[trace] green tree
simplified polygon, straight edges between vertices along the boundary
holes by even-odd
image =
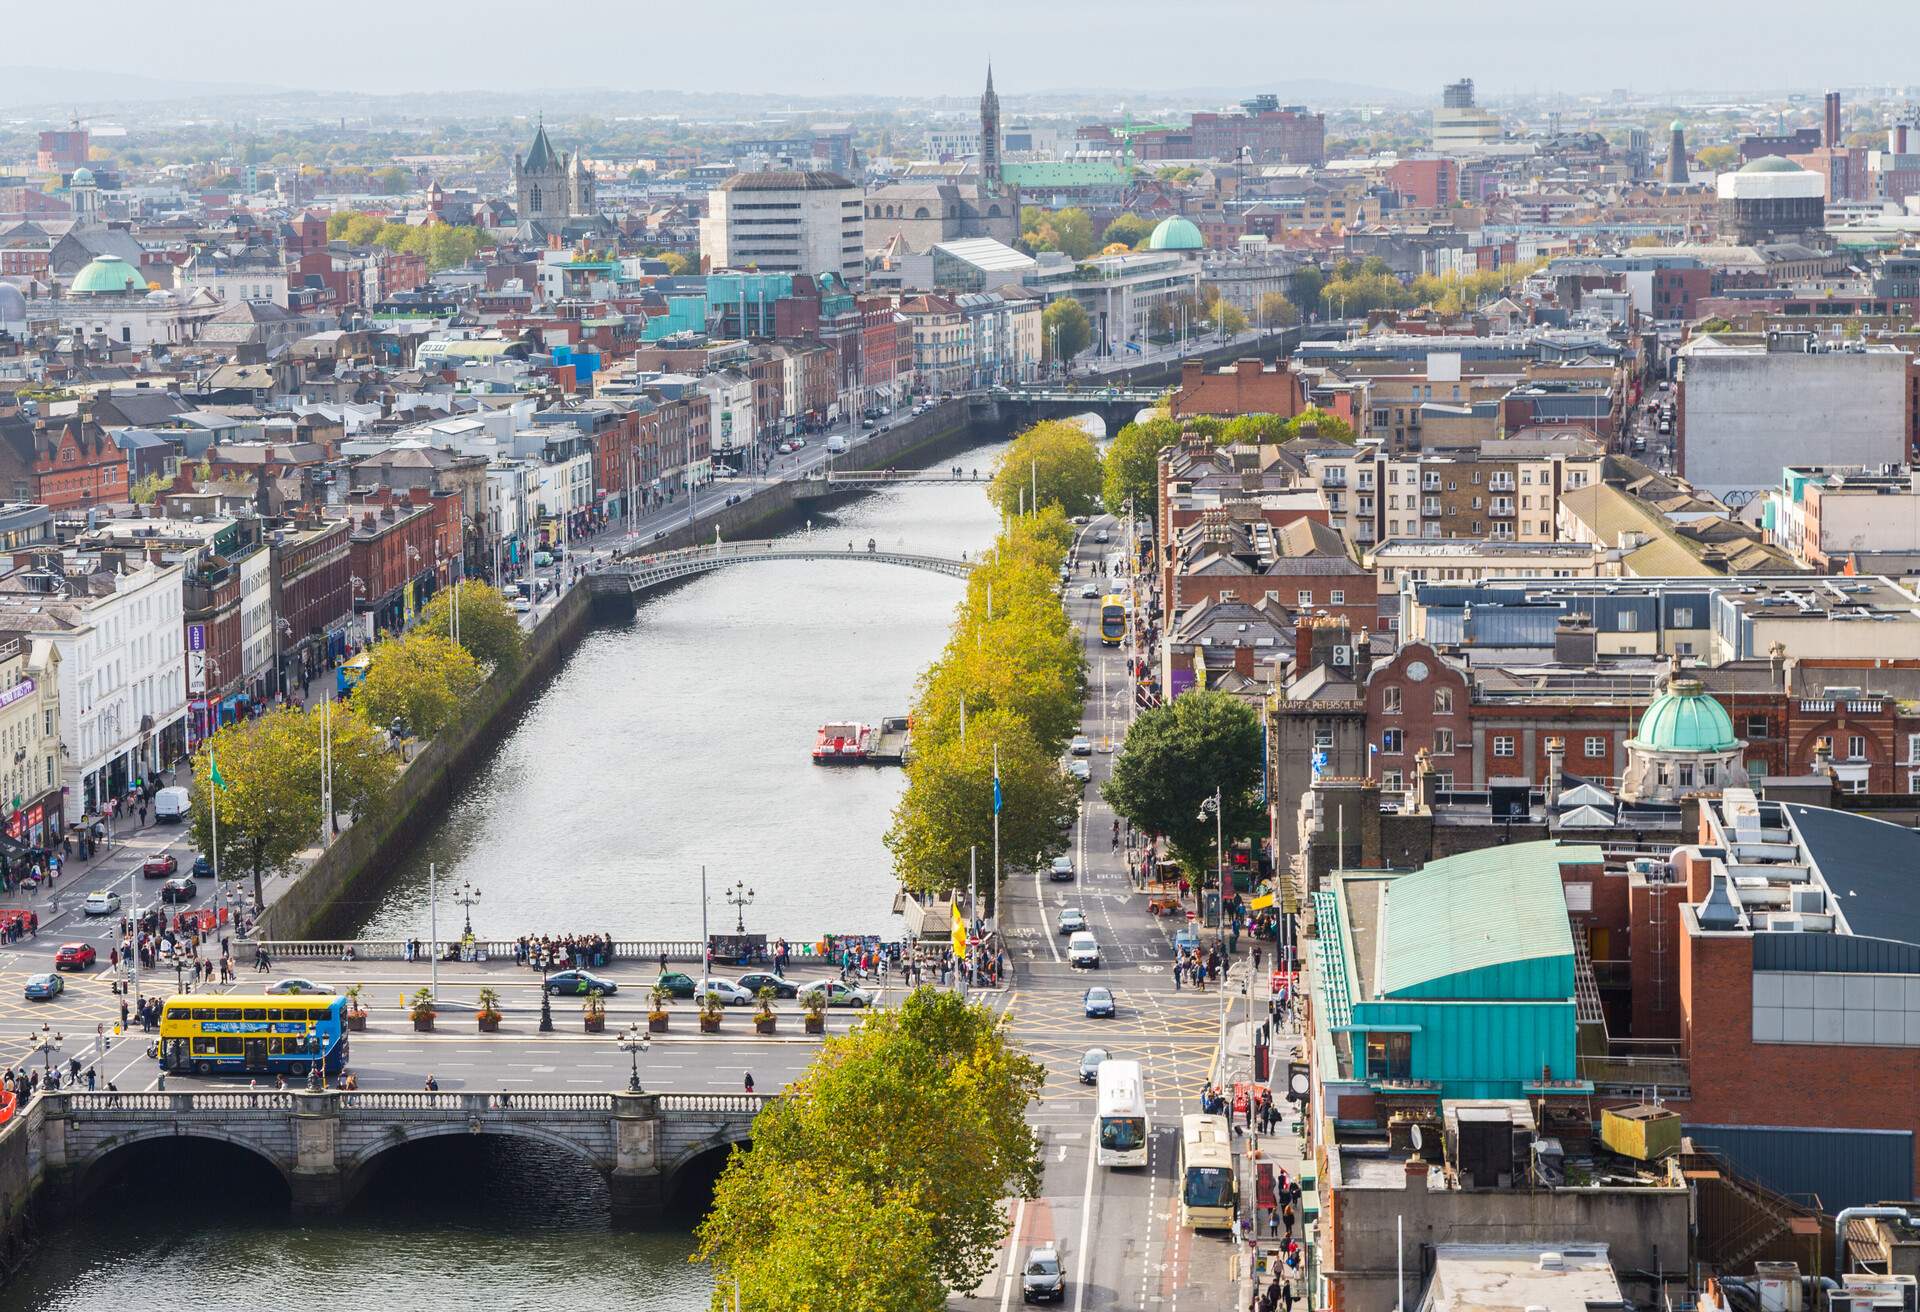
[[[1215,310],[1215,324],[1224,335],[1233,336],[1245,333],[1250,325],[1246,314],[1236,304],[1222,301]]]
[[[699,273],[697,261],[682,253],[669,251],[661,254],[660,258],[667,268],[670,275],[676,276]]]
[[[1322,303],[1322,293],[1326,280],[1324,274],[1316,265],[1306,265],[1297,270],[1290,280],[1292,292],[1291,299],[1294,305],[1313,309]]]
[[[1133,248],[1149,236],[1155,227],[1154,223],[1129,211],[1119,215],[1108,224],[1101,237],[1101,245],[1120,243]]]
[[[988,1007],[933,988],[919,988],[896,1009],[872,1012],[846,1037],[828,1039],[806,1073],[756,1118],[753,1149],[733,1153],[716,1186],[713,1207],[699,1228],[695,1261],[710,1264],[715,1276],[714,1311],[726,1312],[738,1278],[743,1306],[818,1312],[873,1308],[885,1312],[926,1312],[983,1278],[1009,1228],[1002,1198],[1035,1196],[1041,1181],[1040,1143],[1025,1114],[1045,1080],[1044,1067],[1018,1049],[1001,1021]]]
[[[1137,517],[1157,519],[1158,459],[1160,452],[1177,443],[1180,435],[1180,425],[1168,416],[1157,416],[1144,421],[1136,421],[1123,426],[1106,451],[1103,460],[1102,500],[1110,514],[1123,514],[1126,502],[1132,499]]]
[[[1354,430],[1348,422],[1336,415],[1312,405],[1286,423],[1285,437],[1289,439],[1301,436],[1310,426],[1318,437],[1351,444],[1356,440]]]
[[[1101,492],[1100,456],[1091,436],[1076,424],[1059,419],[1038,422],[1017,436],[999,455],[987,493],[1004,514],[1013,515],[1036,506],[1058,505],[1070,516],[1090,513]]]
[[[1144,831],[1165,836],[1175,857],[1191,875],[1198,876],[1214,868],[1215,820],[1200,809],[1220,790],[1225,808],[1222,825],[1226,842],[1256,834],[1264,816],[1253,795],[1263,770],[1261,726],[1255,710],[1231,695],[1196,689],[1139,715],[1130,729],[1102,794],[1116,812]]]
[[[1235,417],[1227,422],[1219,440],[1226,445],[1255,445],[1279,443],[1287,438],[1288,421],[1280,416],[1269,414],[1249,414]]]
[[[1300,321],[1299,311],[1293,302],[1284,294],[1274,292],[1263,295],[1259,303],[1259,318],[1262,325],[1269,329],[1293,326]],[[1297,287],[1298,278],[1296,274],[1295,282]]]
[[[335,211],[329,215],[327,222],[327,235],[330,240],[340,240],[344,235],[352,216],[347,211]]]
[[[1732,168],[1738,158],[1738,151],[1734,146],[1725,144],[1704,147],[1694,152],[1694,158],[1702,168],[1716,173],[1726,171]]]
[[[975,715],[969,707],[964,740],[958,732],[926,745],[918,744],[906,770],[908,781],[885,839],[901,882],[912,891],[937,894],[967,884],[970,852],[978,853],[982,887],[990,886],[993,845],[993,784],[996,747],[1003,800],[999,828],[1003,873],[1033,871],[1066,850],[1078,800],[1078,785],[1061,769],[1057,756],[1010,710],[998,709]]]
[[[524,654],[524,634],[517,616],[503,595],[495,588],[479,580],[464,580],[452,588],[444,589],[431,597],[417,631],[450,637],[452,605],[456,592],[460,603],[460,643],[477,661],[510,670],[518,665]]]
[[[397,194],[407,189],[411,178],[405,170],[397,166],[390,166],[374,171],[368,178],[369,184],[382,193],[390,195]]]
[[[1076,260],[1085,258],[1093,252],[1095,245],[1091,219],[1085,210],[1072,207],[1059,210],[1047,210],[1037,206],[1024,206],[1022,210],[1022,238],[1032,251],[1059,251]]]
[[[474,656],[442,635],[416,632],[375,645],[365,680],[354,690],[353,701],[373,723],[385,726],[397,717],[411,736],[433,738],[457,716],[461,703],[479,687],[483,677]]]
[[[361,213],[350,213],[345,216],[345,221],[337,238],[347,244],[355,247],[371,245],[381,233],[384,225],[382,220],[374,216]],[[333,236],[330,219],[329,236]]]
[[[129,499],[135,504],[152,504],[159,494],[172,486],[172,480],[161,474],[154,474],[134,484],[129,491]]]
[[[1046,307],[1042,315],[1042,342],[1044,357],[1048,362],[1069,362],[1090,345],[1092,340],[1091,324],[1083,307],[1072,297],[1062,297]]]

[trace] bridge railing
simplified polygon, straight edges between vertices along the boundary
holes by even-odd
[[[707,1112],[756,1114],[773,1096],[767,1094],[725,1093],[671,1094],[659,1094],[658,1101],[662,1112]]]
[[[381,939],[377,940],[266,940],[261,943],[271,957],[283,960],[374,961],[407,961],[408,939]],[[698,940],[616,940],[611,947],[614,961],[658,962],[663,953],[671,961],[704,961],[704,954]],[[515,940],[475,940],[473,960],[514,962],[516,947]],[[447,961],[449,950],[461,947],[458,940],[426,940],[411,940],[417,950],[414,959],[425,963],[431,955]]]
[[[352,1110],[383,1111],[417,1110],[451,1112],[506,1111],[589,1111],[612,1112],[614,1095],[607,1093],[539,1092],[509,1093],[505,1092],[411,1091],[357,1091],[339,1094],[340,1106]]]
[[[297,1105],[295,1092],[263,1091],[200,1092],[194,1091],[164,1092],[74,1091],[40,1095],[62,1100],[70,1112],[102,1113],[127,1112],[149,1115],[156,1113],[227,1112],[251,1110],[292,1111]]]

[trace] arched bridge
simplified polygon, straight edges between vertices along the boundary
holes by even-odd
[[[983,486],[991,480],[991,471],[977,468],[962,469],[957,474],[952,466],[941,470],[835,470],[830,465],[794,482],[794,494],[799,501],[815,499],[837,492],[864,490],[882,486],[909,484],[918,485],[944,485],[967,484]]]
[[[311,1214],[336,1210],[355,1198],[381,1154],[399,1145],[447,1135],[494,1135],[526,1139],[561,1157],[571,1154],[608,1179],[615,1212],[640,1221],[656,1217],[672,1196],[676,1176],[691,1163],[749,1140],[752,1123],[769,1096],[748,1094],[401,1092],[170,1092],[43,1092],[0,1135],[0,1151],[14,1135],[27,1135],[27,1158],[42,1165],[46,1183],[85,1195],[100,1168],[118,1150],[144,1141],[182,1136],[222,1141],[255,1153],[286,1179],[295,1210]]]
[[[1135,418],[1141,409],[1159,404],[1167,392],[1162,388],[1132,388],[1115,386],[1070,389],[1062,387],[995,390],[967,394],[970,420],[1021,428],[1039,420],[1065,418],[1086,413],[1098,414],[1109,437]]]
[[[831,539],[823,534],[816,545],[801,538],[725,542],[657,553],[634,553],[588,577],[590,592],[596,601],[605,598],[626,598],[678,579],[745,564],[779,561],[843,560],[909,567],[964,578],[974,569],[974,560],[880,548],[867,551],[865,539]]]

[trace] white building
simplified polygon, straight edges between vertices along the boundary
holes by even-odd
[[[754,269],[795,274],[838,272],[849,286],[860,286],[865,269],[864,194],[860,186],[834,172],[784,170],[735,174],[709,193],[708,215],[700,222],[700,251],[711,269]]]
[[[95,811],[104,803],[184,754],[186,706],[182,565],[130,561],[120,573],[107,558],[68,556],[60,569],[24,569],[0,581],[0,628],[53,644],[59,652],[61,772],[70,820]]]
[[[752,379],[748,374],[735,370],[724,370],[701,377],[697,386],[707,397],[711,413],[709,432],[711,450],[716,457],[734,457],[752,447],[756,430]]]
[[[243,673],[250,689],[256,696],[265,697],[272,691],[268,686],[275,650],[271,555],[265,548],[248,551],[240,560],[241,620]]]
[[[1875,466],[1903,464],[1907,450],[1907,356],[1896,347],[1848,344],[1827,350],[1811,333],[1774,332],[1763,341],[1741,341],[1698,335],[1678,350],[1677,469],[1691,483],[1725,500],[1766,492],[1786,466]]]
[[[1460,154],[1469,155],[1485,153],[1502,142],[1505,128],[1498,116],[1476,105],[1474,85],[1470,78],[1444,87],[1442,106],[1432,111],[1432,143],[1435,153],[1453,155]]]

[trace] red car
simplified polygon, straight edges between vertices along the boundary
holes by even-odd
[[[177,872],[179,863],[176,857],[169,853],[146,859],[142,867],[142,875],[149,878],[162,878],[172,876]]]
[[[59,948],[55,957],[56,970],[84,970],[90,968],[97,959],[96,951],[91,945],[83,943],[68,943]]]

